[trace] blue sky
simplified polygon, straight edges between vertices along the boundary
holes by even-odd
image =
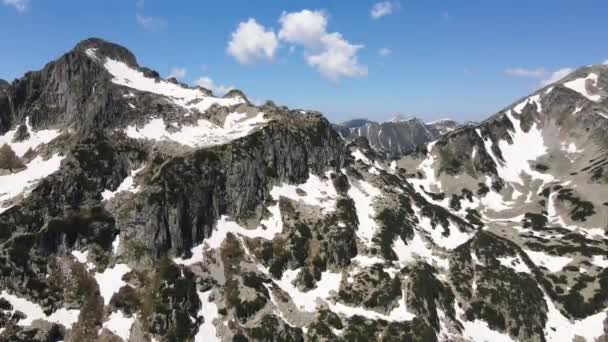
[[[449,116],[462,121],[483,119],[537,88],[557,72],[563,74],[569,69],[588,64],[598,64],[608,60],[607,1],[533,0],[489,1],[485,0],[313,1],[291,1],[249,0],[237,1],[85,0],[0,0],[1,43],[0,78],[12,80],[27,71],[40,69],[44,64],[72,48],[79,41],[92,35],[127,46],[138,58],[139,63],[152,68],[167,76],[176,71],[183,82],[210,85],[220,91],[230,86],[242,89],[251,99],[273,101],[293,107],[320,110],[334,122],[362,116],[382,121],[398,113],[430,120]]]

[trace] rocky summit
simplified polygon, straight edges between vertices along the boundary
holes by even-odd
[[[10,83],[0,80],[0,250],[0,341],[138,341],[607,341],[608,337],[608,66],[587,66],[511,105],[481,123],[462,127],[442,122],[429,125],[414,120],[375,124],[363,121],[344,128],[332,125],[320,113],[277,106],[271,102],[256,107],[238,90],[218,98],[209,90],[162,79],[156,71],[139,65],[135,56],[125,48],[96,38],[83,41],[57,60]]]

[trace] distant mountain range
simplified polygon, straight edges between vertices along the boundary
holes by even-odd
[[[332,125],[346,141],[352,141],[359,137],[366,137],[371,147],[388,158],[397,158],[415,149],[415,146],[429,142],[448,132],[452,131],[460,127],[459,123],[450,119],[444,119],[426,123],[419,119],[415,118],[406,118],[400,115],[398,115],[385,122],[377,122],[365,119],[356,119]]]

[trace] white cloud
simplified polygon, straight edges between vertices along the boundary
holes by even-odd
[[[137,23],[146,30],[151,31],[161,31],[167,27],[167,21],[161,18],[155,17],[147,16],[137,13],[136,16]]]
[[[270,30],[266,30],[263,26],[257,23],[255,19],[250,18],[245,22],[241,22],[233,33],[227,49],[227,53],[234,57],[240,64],[251,64],[260,60],[272,60],[278,45],[278,41],[274,32]]]
[[[299,12],[283,13],[279,20],[281,27],[279,34],[279,38],[291,44],[298,45],[304,48],[304,53],[307,63],[318,70],[322,76],[333,82],[338,82],[343,77],[352,77],[363,76],[367,74],[367,68],[358,63],[357,51],[364,45],[351,44],[339,32],[327,33],[328,16],[322,11],[311,11],[306,9]]]
[[[608,59],[606,60],[601,64],[605,65],[608,65]]]
[[[574,70],[570,68],[563,68],[551,73],[551,74],[548,78],[541,81],[541,86],[545,86],[558,81],[569,74]]]
[[[17,11],[22,13],[26,11],[29,7],[29,0],[2,0],[5,5],[13,6]]]
[[[519,68],[511,68],[504,70],[507,75],[519,77],[527,77],[536,78],[543,77],[546,73],[545,69],[543,68],[531,69],[522,68],[518,67]]]
[[[514,68],[506,69],[505,72],[508,75],[518,77],[523,77],[540,79],[540,85],[545,86],[556,82],[566,76],[574,70],[567,67],[566,68],[562,68],[552,72],[548,71],[544,68],[529,69],[523,68]]]
[[[393,51],[389,48],[381,48],[378,52],[379,55],[382,56],[387,56],[391,54],[392,52]]]
[[[181,79],[185,77],[187,73],[187,69],[185,68],[176,67],[171,69],[169,74],[168,77],[168,78],[172,78],[173,77],[177,79]]]
[[[392,14],[395,9],[395,4],[389,1],[383,1],[377,3],[373,5],[372,9],[370,11],[370,16],[374,19],[378,19],[387,15],[388,15]]]
[[[322,41],[325,46],[324,50],[320,53],[308,56],[307,60],[310,65],[317,68],[322,75],[333,82],[338,82],[341,77],[354,77],[367,75],[367,68],[363,66],[359,65],[356,54],[359,49],[363,48],[363,45],[354,45],[343,39],[342,34],[335,32],[322,37]]]
[[[279,34],[279,38],[289,43],[301,45],[308,49],[318,49],[321,44],[321,38],[327,34],[327,28],[328,16],[322,11],[311,11],[306,9],[299,12],[295,12],[289,13],[283,12],[279,20],[281,27]]]
[[[211,90],[214,94],[218,96],[222,96],[232,89],[235,89],[234,86],[229,86],[219,85],[214,82],[210,77],[201,77],[195,81],[195,84],[204,88]]]

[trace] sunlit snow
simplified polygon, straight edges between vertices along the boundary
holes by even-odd
[[[203,119],[198,120],[196,125],[179,127],[170,131],[162,118],[156,118],[151,120],[142,127],[130,126],[126,127],[126,135],[135,139],[146,139],[156,141],[173,141],[183,145],[194,147],[206,147],[224,144],[231,141],[248,135],[256,128],[264,124],[269,121],[264,117],[264,113],[260,112],[256,115],[251,117],[244,113],[239,113],[235,112],[228,115],[225,120],[223,126],[217,125],[207,120]]]
[[[543,266],[553,273],[561,271],[566,265],[570,263],[573,259],[569,257],[561,256],[555,256],[542,252],[540,252],[524,249],[524,251],[536,266]]]
[[[339,287],[342,276],[340,273],[334,273],[327,271],[323,272],[320,279],[317,283],[315,288],[306,292],[300,291],[292,282],[296,279],[297,275],[301,269],[294,270],[286,270],[283,274],[281,280],[275,280],[275,282],[283,291],[287,292],[297,307],[302,310],[309,312],[315,312],[318,301],[325,301],[330,295],[332,291],[337,292]]]
[[[351,154],[355,159],[355,161],[359,160],[368,165],[372,165],[372,162],[362,153],[360,149],[356,149],[356,150],[351,153]]]
[[[586,78],[580,78],[564,83],[564,86],[573,90],[579,93],[587,98],[592,101],[596,102],[600,102],[603,98],[598,94],[592,94],[587,91],[587,85],[589,80],[593,85],[593,86],[597,86],[598,79],[598,75],[594,73],[590,73]]]
[[[378,226],[374,219],[376,214],[373,205],[374,200],[381,195],[381,191],[369,183],[364,181],[353,181],[348,191],[348,195],[353,199],[359,224],[356,233],[357,237],[364,243],[369,246],[371,245],[373,237],[377,231]]]
[[[107,58],[104,65],[113,77],[113,83],[139,90],[165,96],[172,100],[176,104],[188,109],[195,109],[204,112],[215,103],[221,106],[231,106],[244,103],[244,99],[240,97],[228,98],[219,98],[207,95],[202,90],[194,88],[188,88],[181,85],[144,76],[143,72],[132,68],[123,62]]]
[[[519,256],[503,256],[505,257],[501,257],[497,258],[501,265],[511,268],[516,272],[525,273],[531,273],[530,269],[527,266]]]
[[[585,318],[581,320],[576,320],[572,321],[565,317],[555,306],[551,299],[545,293],[545,299],[548,308],[547,317],[547,322],[544,330],[547,341],[573,341],[575,336],[579,336],[583,337],[588,341],[596,341],[596,338],[604,334],[604,321],[606,317],[606,310]]]
[[[594,255],[592,261],[593,264],[601,268],[608,268],[608,258],[605,256],[598,255]]]
[[[478,319],[471,321],[464,320],[464,312],[455,302],[454,307],[456,314],[456,318],[459,320],[463,327],[462,336],[467,339],[473,342],[514,342],[508,335],[491,329],[487,322]]]
[[[59,169],[63,156],[55,155],[45,161],[41,156],[38,156],[28,163],[25,169],[15,173],[0,176],[0,203],[4,201],[12,198],[22,193],[27,194],[40,179],[46,177]],[[10,207],[4,207],[0,204],[0,212],[2,212]]]
[[[121,338],[125,341],[129,340],[131,328],[135,320],[135,317],[129,317],[122,313],[122,311],[119,311],[111,313],[107,321],[103,323],[103,328],[105,328]]]
[[[199,326],[198,331],[194,338],[194,342],[206,342],[219,341],[219,340],[215,326],[213,324],[213,320],[219,317],[217,305],[213,302],[208,300],[211,293],[211,291],[204,292],[198,291],[197,294],[201,303],[201,308],[198,313],[199,316],[203,316],[204,322]]]
[[[114,293],[118,292],[120,288],[127,284],[121,279],[125,275],[132,270],[125,264],[117,264],[112,267],[106,268],[103,273],[96,273],[95,278],[97,282],[99,287],[100,293],[104,300],[104,305],[108,305]]]
[[[34,131],[30,123],[30,119],[28,116],[25,123],[28,130],[29,136],[27,139],[19,142],[12,142],[17,132],[18,127],[5,133],[4,135],[0,136],[0,145],[9,144],[17,156],[21,157],[30,149],[34,150],[40,145],[48,143],[60,135],[60,131],[58,130],[46,129]]]
[[[61,308],[48,316],[44,313],[41,306],[26,299],[10,294],[5,291],[1,291],[0,296],[10,302],[13,307],[13,311],[22,311],[27,317],[18,322],[18,326],[28,326],[35,320],[39,319],[49,321],[49,322],[61,324],[70,329],[72,325],[78,321],[80,310],[69,310]]]
[[[115,191],[112,191],[106,188],[101,194],[104,201],[110,200],[117,194],[124,191],[135,193],[139,192],[139,187],[134,187],[134,178],[138,173],[142,171],[144,167],[142,167],[136,170],[132,170],[129,176],[124,179]]]
[[[388,321],[409,321],[416,317],[414,314],[408,311],[406,303],[406,295],[403,291],[402,297],[399,301],[399,305],[392,310],[388,315],[380,313],[360,307],[356,307],[348,306],[338,302],[334,304],[332,303],[328,303],[330,309],[334,312],[342,314],[348,317],[351,317],[356,315],[365,317],[374,320],[382,319]]]
[[[493,153],[492,148],[493,142],[489,139],[484,139],[481,134],[480,129],[475,130],[484,143],[486,150],[495,162],[500,177],[506,181],[525,185],[521,174],[524,173],[547,182],[555,179],[550,175],[541,173],[533,169],[530,165],[530,161],[535,161],[540,157],[547,153],[547,148],[544,141],[541,130],[536,124],[531,127],[528,132],[524,132],[520,126],[520,120],[515,118],[509,109],[505,114],[507,118],[511,121],[514,131],[509,133],[511,136],[512,144],[505,140],[499,140],[498,145],[502,154],[503,160],[499,160]]]

